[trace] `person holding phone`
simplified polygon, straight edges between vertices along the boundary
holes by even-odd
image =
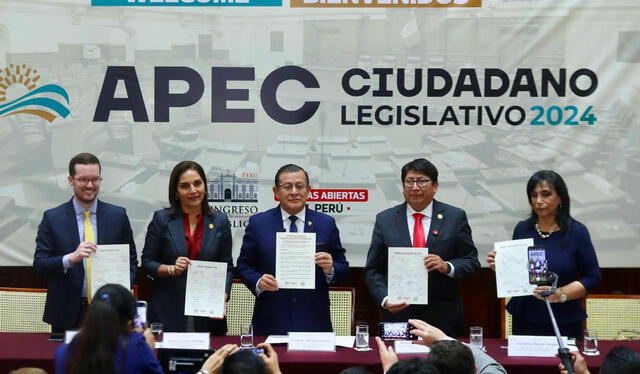
[[[163,323],[164,331],[175,332],[209,332],[219,336],[227,332],[226,319],[214,319],[203,317],[188,317],[184,315],[187,270],[192,260],[224,262],[228,264],[226,278],[218,280],[225,283],[226,299],[230,293],[233,275],[232,248],[232,240],[229,221],[227,215],[210,207],[207,198],[208,192],[206,176],[202,167],[194,161],[182,161],[175,166],[170,175],[168,194],[170,207],[156,211],[148,227],[141,259],[144,272],[154,280],[153,290],[148,302],[148,319],[150,323],[159,322]]]
[[[138,311],[136,307],[136,300],[129,290],[118,284],[106,284],[98,289],[84,319],[80,330],[69,344],[63,344],[57,347],[55,354],[55,370],[56,374],[109,373],[146,374],[163,374],[162,367],[154,355],[155,341],[150,330],[134,329],[134,321]],[[201,372],[215,372],[225,357],[239,349],[234,345],[226,345],[221,348],[202,365]]]
[[[533,238],[535,246],[544,246],[548,270],[558,275],[558,289],[549,299],[561,334],[571,337],[583,338],[582,322],[586,317],[586,313],[578,301],[597,286],[601,278],[600,269],[594,248],[587,227],[573,218],[570,213],[570,196],[565,182],[559,174],[551,170],[542,170],[533,174],[527,184],[526,191],[532,214],[525,220],[518,223],[514,230],[513,239]],[[512,331],[514,335],[555,335],[541,293],[551,287],[544,285],[535,288],[532,296],[512,298],[506,308],[512,316]],[[495,270],[496,250],[491,250],[487,257],[488,266]]]

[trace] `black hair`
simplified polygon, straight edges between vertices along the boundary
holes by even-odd
[[[528,202],[531,207],[531,213],[527,221],[527,226],[531,228],[535,227],[538,217],[533,208],[531,200],[531,195],[537,186],[544,182],[554,189],[559,196],[561,202],[557,209],[555,217],[556,223],[560,229],[565,231],[565,240],[563,240],[563,246],[566,245],[566,238],[568,238],[569,230],[573,220],[570,214],[570,198],[567,186],[562,177],[556,172],[552,170],[542,170],[533,174],[528,181],[526,189]]]
[[[341,371],[339,374],[373,374],[368,370],[362,366],[353,366],[355,367],[350,367]]]
[[[96,374],[116,374],[115,356],[119,346],[124,350],[124,337],[130,332],[130,323],[136,316],[136,300],[129,290],[118,284],[107,284],[98,289],[86,314],[80,331],[74,338],[70,345],[66,373],[73,374],[91,373]]]
[[[635,374],[640,373],[640,353],[630,348],[621,346],[617,346],[609,351],[602,364],[600,370],[600,374]]]
[[[266,374],[266,370],[262,359],[256,355],[250,350],[240,350],[240,351],[227,357],[224,361],[221,368],[221,374]]]
[[[97,164],[99,167],[99,172],[101,172],[101,165],[99,159],[94,155],[90,153],[79,153],[71,158],[68,168],[69,170],[69,176],[74,177],[76,174],[75,165],[80,164],[86,165]]]
[[[411,170],[421,172],[427,175],[431,180],[433,185],[438,183],[438,171],[436,167],[429,161],[423,158],[418,158],[409,162],[402,167],[401,174],[401,182],[405,183],[404,182],[407,173]]]
[[[279,187],[280,180],[279,179],[280,175],[285,172],[290,173],[295,173],[299,171],[303,171],[305,175],[306,180],[306,184],[309,185],[309,177],[307,171],[305,170],[301,167],[297,165],[293,164],[287,164],[281,167],[280,167],[276,173],[274,181],[274,186]]]
[[[409,359],[396,362],[387,372],[387,374],[440,374],[439,368],[422,358],[414,357]],[[448,374],[450,373],[442,372]]]
[[[432,364],[437,367],[440,372],[450,374],[475,374],[475,363],[473,355],[469,347],[462,343],[456,340],[442,340],[433,344],[427,359]]]
[[[193,170],[197,172],[204,183],[205,189],[205,195],[201,203],[201,209],[203,214],[212,215],[213,212],[208,202],[208,182],[204,170],[201,165],[194,161],[180,161],[173,169],[170,175],[168,190],[168,199],[170,206],[170,212],[172,216],[175,216],[181,214],[182,210],[180,202],[176,194],[178,188],[179,180],[183,173],[189,170]]]

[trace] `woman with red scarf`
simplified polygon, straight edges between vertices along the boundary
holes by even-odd
[[[168,192],[170,207],[156,211],[148,227],[142,258],[142,269],[153,281],[154,285],[148,305],[148,322],[163,322],[164,331],[175,332],[210,332],[217,335],[225,334],[227,330],[226,319],[185,316],[184,311],[187,271],[192,260],[223,262],[228,264],[226,278],[218,280],[225,283],[226,299],[230,292],[233,275],[232,248],[232,241],[228,217],[224,213],[214,210],[208,205],[207,196],[208,192],[206,176],[202,167],[194,161],[182,161],[175,166],[171,173]]]

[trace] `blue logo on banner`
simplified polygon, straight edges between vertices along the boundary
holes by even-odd
[[[282,0],[91,0],[92,6],[253,6],[282,6]]]
[[[55,84],[47,84],[38,88],[36,83],[40,80],[40,76],[36,70],[24,64],[20,65],[12,64],[0,72],[0,117],[5,117],[20,114],[35,115],[52,123],[58,117],[66,118],[70,114],[69,105],[70,103],[68,94],[64,88]]]

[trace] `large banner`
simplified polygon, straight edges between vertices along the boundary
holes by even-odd
[[[440,170],[437,199],[465,209],[482,260],[496,241],[510,240],[515,224],[530,213],[525,185],[532,173],[543,168],[557,170],[568,182],[573,216],[588,226],[602,267],[639,267],[640,131],[640,1],[628,0],[166,0],[3,0],[0,8],[0,266],[32,264],[35,234],[44,210],[68,200],[73,193],[67,182],[69,158],[78,152],[93,152],[103,163],[100,199],[127,207],[139,251],[143,248],[146,229],[154,211],[168,205],[168,175],[179,160],[197,160],[207,173],[211,205],[230,215],[236,258],[249,216],[277,205],[271,190],[276,169],[291,162],[308,169],[313,189],[308,207],[335,216],[351,265],[363,266],[376,213],[403,201],[400,168],[415,157],[428,157]]]

